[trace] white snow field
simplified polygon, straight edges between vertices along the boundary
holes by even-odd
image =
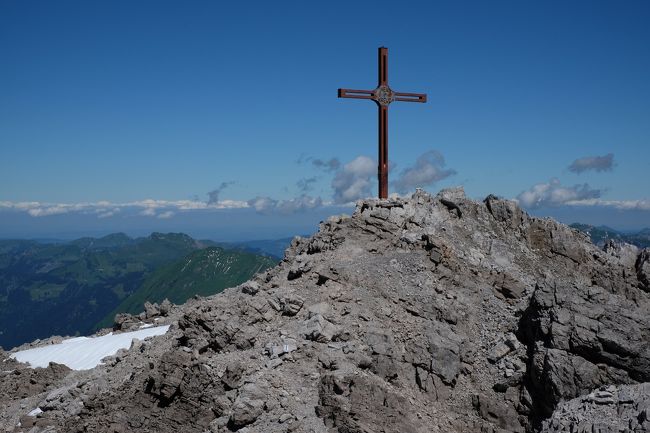
[[[101,363],[101,359],[115,354],[120,349],[128,349],[134,339],[144,340],[149,337],[166,334],[170,325],[146,328],[136,331],[117,334],[109,334],[98,337],[81,337],[68,339],[60,343],[16,352],[11,356],[19,361],[27,363],[33,368],[46,367],[52,362],[63,364],[74,370],[86,370],[94,368]]]

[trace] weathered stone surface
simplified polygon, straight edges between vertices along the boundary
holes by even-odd
[[[238,429],[244,426],[252,423],[262,414],[264,406],[264,401],[257,399],[252,399],[248,397],[239,397],[235,402],[232,409],[232,413],[229,420],[232,426],[236,429]]]
[[[520,424],[518,418],[518,414],[515,409],[504,401],[494,397],[488,397],[484,395],[474,395],[472,401],[477,411],[482,418],[509,432],[523,432],[524,430]]]
[[[640,385],[604,386],[584,396],[561,403],[558,408],[549,419],[543,422],[542,433],[553,433],[579,431],[617,433],[625,431],[630,432],[650,432],[650,424],[647,416],[650,412],[650,383],[645,383]]]
[[[238,388],[241,384],[242,375],[244,372],[244,367],[240,361],[235,360],[227,366],[224,374],[221,379],[224,384],[229,389],[234,389]]]
[[[429,335],[429,350],[431,354],[431,367],[430,371],[440,377],[445,384],[450,385],[455,384],[460,368],[460,346],[462,339],[447,327],[442,325]]]
[[[321,315],[319,314],[313,315],[305,322],[301,331],[302,335],[307,339],[320,342],[322,343],[331,341],[340,332],[339,328],[330,322]]]
[[[515,201],[502,199],[490,194],[484,201],[491,215],[498,221],[505,224],[510,229],[517,229],[522,226],[524,220],[527,216],[519,207]]]
[[[153,304],[147,301],[144,304],[145,314],[147,319],[153,318],[160,315],[160,308],[158,304],[157,303],[153,303]]]
[[[127,313],[118,313],[114,319],[114,324],[113,329],[116,331],[128,331],[138,329],[141,322],[139,318]]]
[[[156,431],[197,433],[256,432],[372,433],[376,432],[455,433],[650,431],[648,389],[650,378],[650,306],[648,252],[613,244],[599,250],[582,234],[552,220],[530,217],[514,202],[490,196],[481,204],[467,198],[460,187],[432,196],[419,189],[411,198],[360,201],[354,215],[328,218],[311,238],[295,237],[280,264],[251,281],[209,298],[193,299],[181,306],[148,304],[143,314],[118,316],[114,332],[142,327],[142,322],[172,325],[167,335],[137,344],[106,360],[105,364],[87,372],[73,372],[59,366],[33,370],[8,358],[0,370],[0,425],[17,432],[100,432]],[[35,347],[61,341],[54,338],[33,343]],[[44,411],[35,416],[27,414],[37,407]]]
[[[526,285],[511,275],[504,272],[495,274],[493,287],[506,298],[513,299],[517,299],[522,297],[525,293],[526,289]]]
[[[282,307],[282,312],[286,315],[291,316],[295,316],[300,310],[304,304],[304,300],[299,296],[290,296],[282,299],[281,303]]]
[[[241,285],[242,292],[250,295],[253,296],[257,293],[260,289],[259,283],[256,281],[249,281]]]
[[[426,432],[426,427],[416,421],[416,415],[407,411],[403,396],[390,390],[380,381],[372,377],[351,377],[342,373],[331,373],[323,376],[320,383],[319,392],[319,404],[316,408],[317,415],[323,419],[326,427],[335,429],[335,431],[346,432],[398,431],[407,433]],[[375,415],[371,417],[360,415],[370,413]]]
[[[569,285],[553,283],[537,287],[524,317],[522,332],[533,349],[530,370],[534,392],[539,395],[539,405],[548,414],[560,400],[573,398],[603,384],[614,383],[632,383],[636,381],[650,381],[650,348],[649,341],[650,317],[647,313],[647,305],[637,305],[626,298],[594,286]]]

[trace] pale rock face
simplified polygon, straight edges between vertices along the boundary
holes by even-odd
[[[419,190],[410,199],[360,200],[354,215],[329,218],[312,238],[295,238],[282,263],[249,282],[212,297],[194,299],[182,306],[148,305],[142,317],[153,324],[171,325],[168,334],[133,345],[92,370],[75,372],[56,364],[33,370],[13,360],[4,362],[0,379],[0,424],[15,432],[118,432],[141,431],[204,433],[301,432],[334,433],[397,432],[650,432],[650,253],[614,244],[601,251],[581,234],[554,221],[530,217],[514,203],[491,195],[482,202],[469,201],[460,187],[433,196]],[[118,332],[141,326],[133,316],[120,316],[114,330]]]

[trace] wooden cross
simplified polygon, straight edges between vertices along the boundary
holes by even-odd
[[[385,46],[378,49],[378,87],[373,90],[338,89],[338,98],[369,99],[375,101],[378,106],[379,123],[378,136],[378,148],[379,158],[378,169],[379,199],[386,199],[388,196],[388,107],[391,102],[396,101],[425,103],[427,98],[426,94],[394,92],[388,85],[387,68],[388,50]]]

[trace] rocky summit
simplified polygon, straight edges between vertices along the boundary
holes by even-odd
[[[353,215],[329,218],[312,238],[295,238],[280,264],[244,284],[209,298],[196,298],[181,306],[150,306],[139,316],[120,316],[113,331],[120,332],[146,323],[171,324],[168,334],[132,344],[92,370],[74,371],[60,365],[34,369],[9,358],[0,370],[0,423],[6,432],[270,432],[368,433],[487,432],[650,432],[650,251],[611,242],[599,249],[582,233],[549,219],[532,218],[511,201],[490,196],[480,203],[466,198],[462,189],[450,189],[433,196],[419,190],[410,198],[359,201]],[[31,345],[51,344],[53,339]]]

